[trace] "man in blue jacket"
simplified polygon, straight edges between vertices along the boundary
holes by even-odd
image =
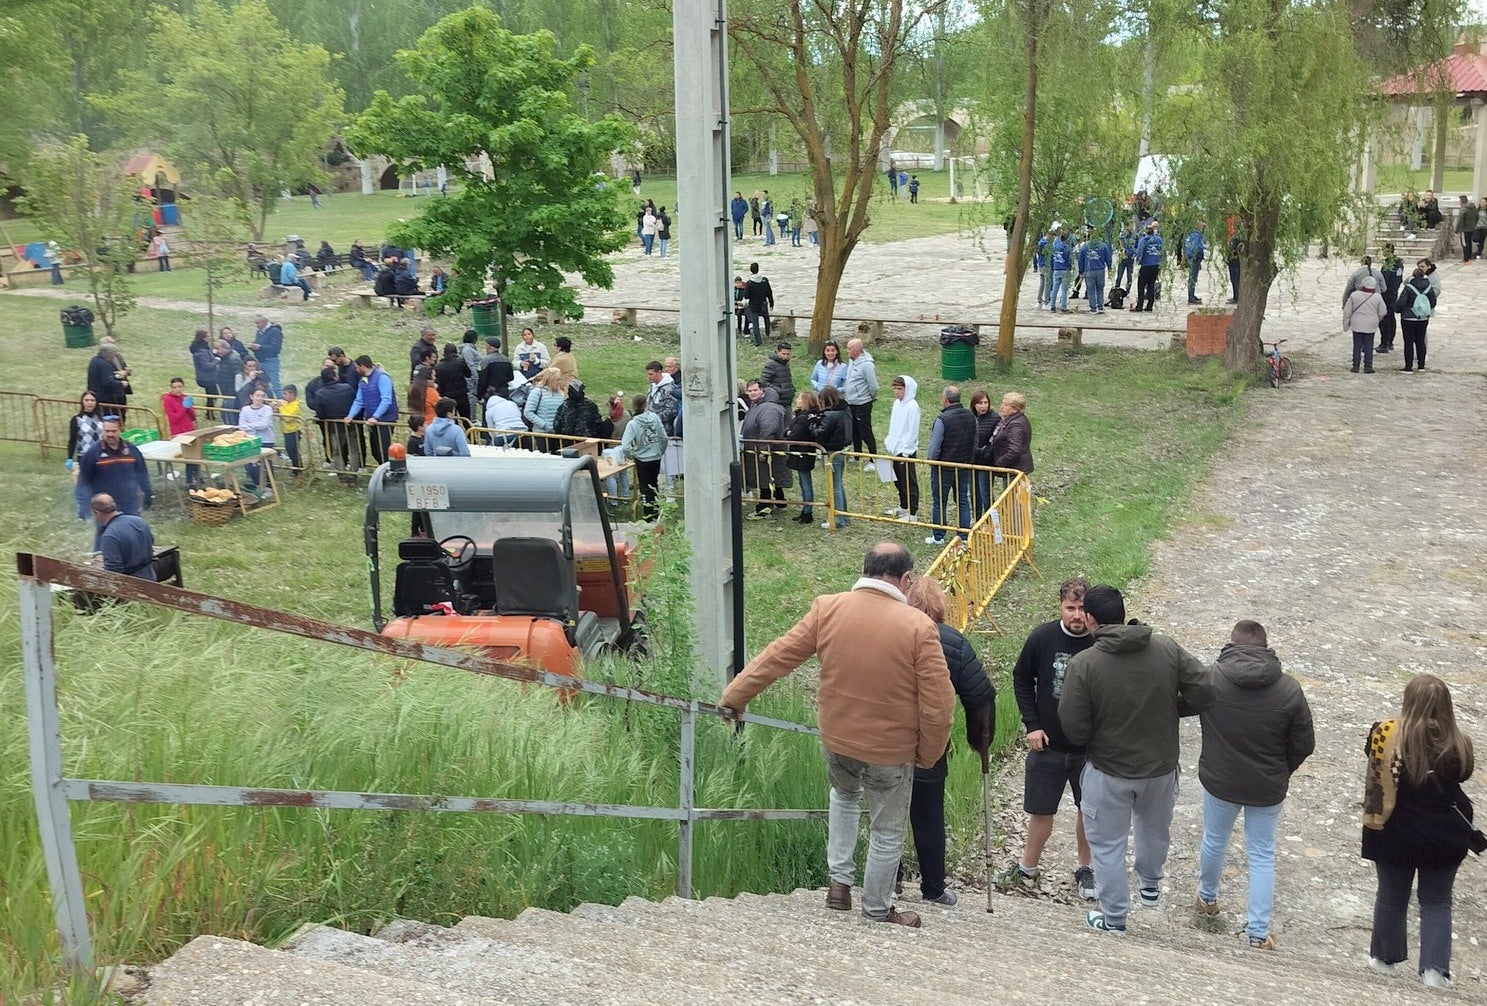
[[[1187,235],[1184,246],[1184,251],[1188,267],[1188,305],[1201,305],[1202,299],[1196,295],[1196,286],[1201,268],[1206,252],[1206,243],[1204,234],[1205,222],[1198,220],[1193,231]]]
[[[735,239],[743,240],[743,223],[749,212],[748,201],[742,196],[741,191],[736,191],[730,205],[730,211],[735,233]]]
[[[86,488],[87,495],[107,494],[114,501],[119,512],[139,516],[141,500],[145,509],[152,507],[153,495],[147,465],[139,449],[121,438],[122,422],[116,415],[102,419],[100,440],[82,456],[78,464],[80,480]]]
[[[1080,273],[1084,276],[1087,287],[1088,301],[1091,314],[1104,314],[1106,271],[1111,265],[1112,255],[1110,245],[1096,233],[1091,232],[1090,237],[1079,250],[1078,263]]]
[[[359,379],[356,398],[343,422],[350,423],[364,416],[370,439],[370,452],[377,463],[385,462],[392,431],[399,417],[392,381],[383,369],[374,363],[370,356],[363,354],[356,359],[355,366]]]
[[[1049,292],[1049,308],[1051,312],[1069,313],[1068,304],[1070,285],[1070,271],[1073,264],[1073,251],[1071,242],[1065,238],[1062,229],[1058,227],[1048,247],[1049,264],[1052,276],[1052,282]]]
[[[1153,219],[1147,223],[1147,233],[1141,237],[1136,246],[1135,257],[1139,268],[1137,286],[1137,294],[1130,311],[1153,311],[1156,287],[1162,260],[1163,242],[1158,230],[1157,220]]]
[[[266,316],[260,314],[255,316],[255,340],[249,346],[270,384],[271,396],[277,398],[280,393],[280,360],[283,342],[283,334],[281,326],[276,323],[270,323]]]

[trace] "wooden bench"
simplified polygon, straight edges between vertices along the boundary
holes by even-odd
[[[390,306],[396,307],[394,299],[401,299],[406,303],[402,306],[407,306],[407,302],[416,302],[420,304],[430,295],[424,294],[396,295],[382,295],[369,291],[355,291],[350,294],[351,300],[359,299],[363,306],[371,307],[380,302],[385,302]]]
[[[33,268],[29,267],[29,259],[25,263],[6,272],[7,285],[13,289],[25,287],[37,287],[51,285],[51,267]],[[60,266],[64,279],[76,272],[80,272],[84,267],[80,264],[64,265]]]

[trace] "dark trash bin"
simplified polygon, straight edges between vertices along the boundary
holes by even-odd
[[[95,345],[93,324],[95,319],[92,311],[83,305],[72,305],[59,312],[64,334],[64,344],[66,348],[85,348]]]
[[[941,349],[941,370],[943,379],[961,381],[974,379],[976,375],[975,362],[975,348],[979,343],[979,336],[975,329],[968,326],[950,326],[942,329],[939,338]]]

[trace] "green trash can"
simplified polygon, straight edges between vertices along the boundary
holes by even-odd
[[[501,301],[497,298],[489,298],[484,300],[470,302],[469,306],[471,311],[474,328],[481,340],[487,337],[501,337],[501,319],[499,313],[501,309]]]
[[[66,348],[84,348],[91,347],[95,344],[93,327],[94,315],[87,307],[80,305],[72,305],[59,312],[64,334],[64,344]]]
[[[941,352],[941,373],[944,380],[962,381],[976,378],[975,355],[975,348],[979,341],[979,337],[974,329],[966,326],[950,326],[942,329],[940,334]]]

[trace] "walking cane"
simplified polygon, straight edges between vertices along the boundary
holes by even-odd
[[[987,896],[987,913],[993,913],[992,901],[993,887],[993,855],[991,831],[990,792],[990,773],[989,754],[991,730],[988,728],[983,735],[983,746],[980,751],[983,779],[982,791],[983,797],[983,848],[985,861]]]

